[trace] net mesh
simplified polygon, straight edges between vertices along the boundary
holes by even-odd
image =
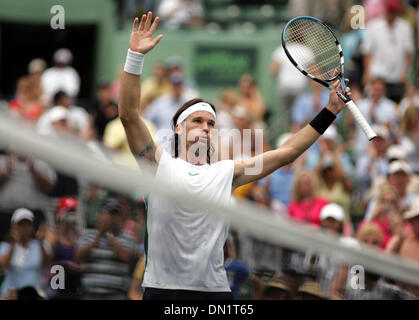
[[[87,188],[85,194],[91,193],[92,186],[104,192],[112,191],[136,198],[144,192],[157,193],[173,201],[182,201],[195,208],[205,209],[218,218],[226,219],[230,226],[231,234],[226,244],[225,255],[226,260],[225,265],[228,276],[234,279],[234,275],[250,273],[249,280],[239,287],[236,298],[241,299],[251,298],[258,299],[416,299],[419,295],[419,268],[417,263],[386,254],[357,242],[353,239],[346,241],[339,237],[279,216],[252,203],[239,201],[233,206],[226,206],[219,203],[214,203],[202,195],[191,195],[179,186],[170,185],[154,176],[143,162],[141,172],[115,164],[115,153],[98,152],[97,148],[86,148],[85,142],[60,136],[52,137],[39,136],[32,128],[13,118],[6,112],[0,111],[0,146],[8,152],[43,160],[55,168],[82,181]],[[86,218],[86,228],[94,228],[96,211],[93,201],[89,200],[85,207],[86,217],[92,211],[92,222]],[[99,201],[102,197],[101,192],[96,192],[95,200]],[[82,194],[81,198],[91,198]]]
[[[334,78],[334,71],[337,70],[339,71],[341,66],[340,55],[333,36],[327,28],[318,22],[308,19],[302,18],[292,22],[285,31],[284,38],[286,48],[291,56],[299,66],[301,68],[313,76],[321,80],[327,81]]]

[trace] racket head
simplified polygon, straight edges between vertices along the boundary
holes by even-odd
[[[293,19],[288,22],[282,33],[282,44],[285,52],[291,62],[305,75],[329,88],[330,83],[339,77],[343,78],[344,62],[343,51],[337,38],[329,27],[319,19],[309,16],[301,16]],[[334,70],[339,72],[334,76]]]

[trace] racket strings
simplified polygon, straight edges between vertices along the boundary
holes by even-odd
[[[285,33],[285,43],[288,51],[300,68],[317,78],[323,80],[329,80],[333,78],[334,69],[340,70],[341,64],[341,59],[338,48],[333,37],[328,29],[319,23],[308,19],[298,19],[290,24]]]

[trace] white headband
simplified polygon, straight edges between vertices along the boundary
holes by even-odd
[[[181,123],[193,113],[199,111],[203,111],[211,113],[214,117],[215,119],[216,117],[216,115],[212,107],[207,103],[203,102],[199,102],[191,106],[182,112],[179,116],[177,120],[176,124],[180,124]]]

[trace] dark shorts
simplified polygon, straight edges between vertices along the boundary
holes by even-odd
[[[143,295],[143,300],[233,300],[233,296],[231,292],[207,292],[184,290],[161,289],[153,288],[145,288]]]

